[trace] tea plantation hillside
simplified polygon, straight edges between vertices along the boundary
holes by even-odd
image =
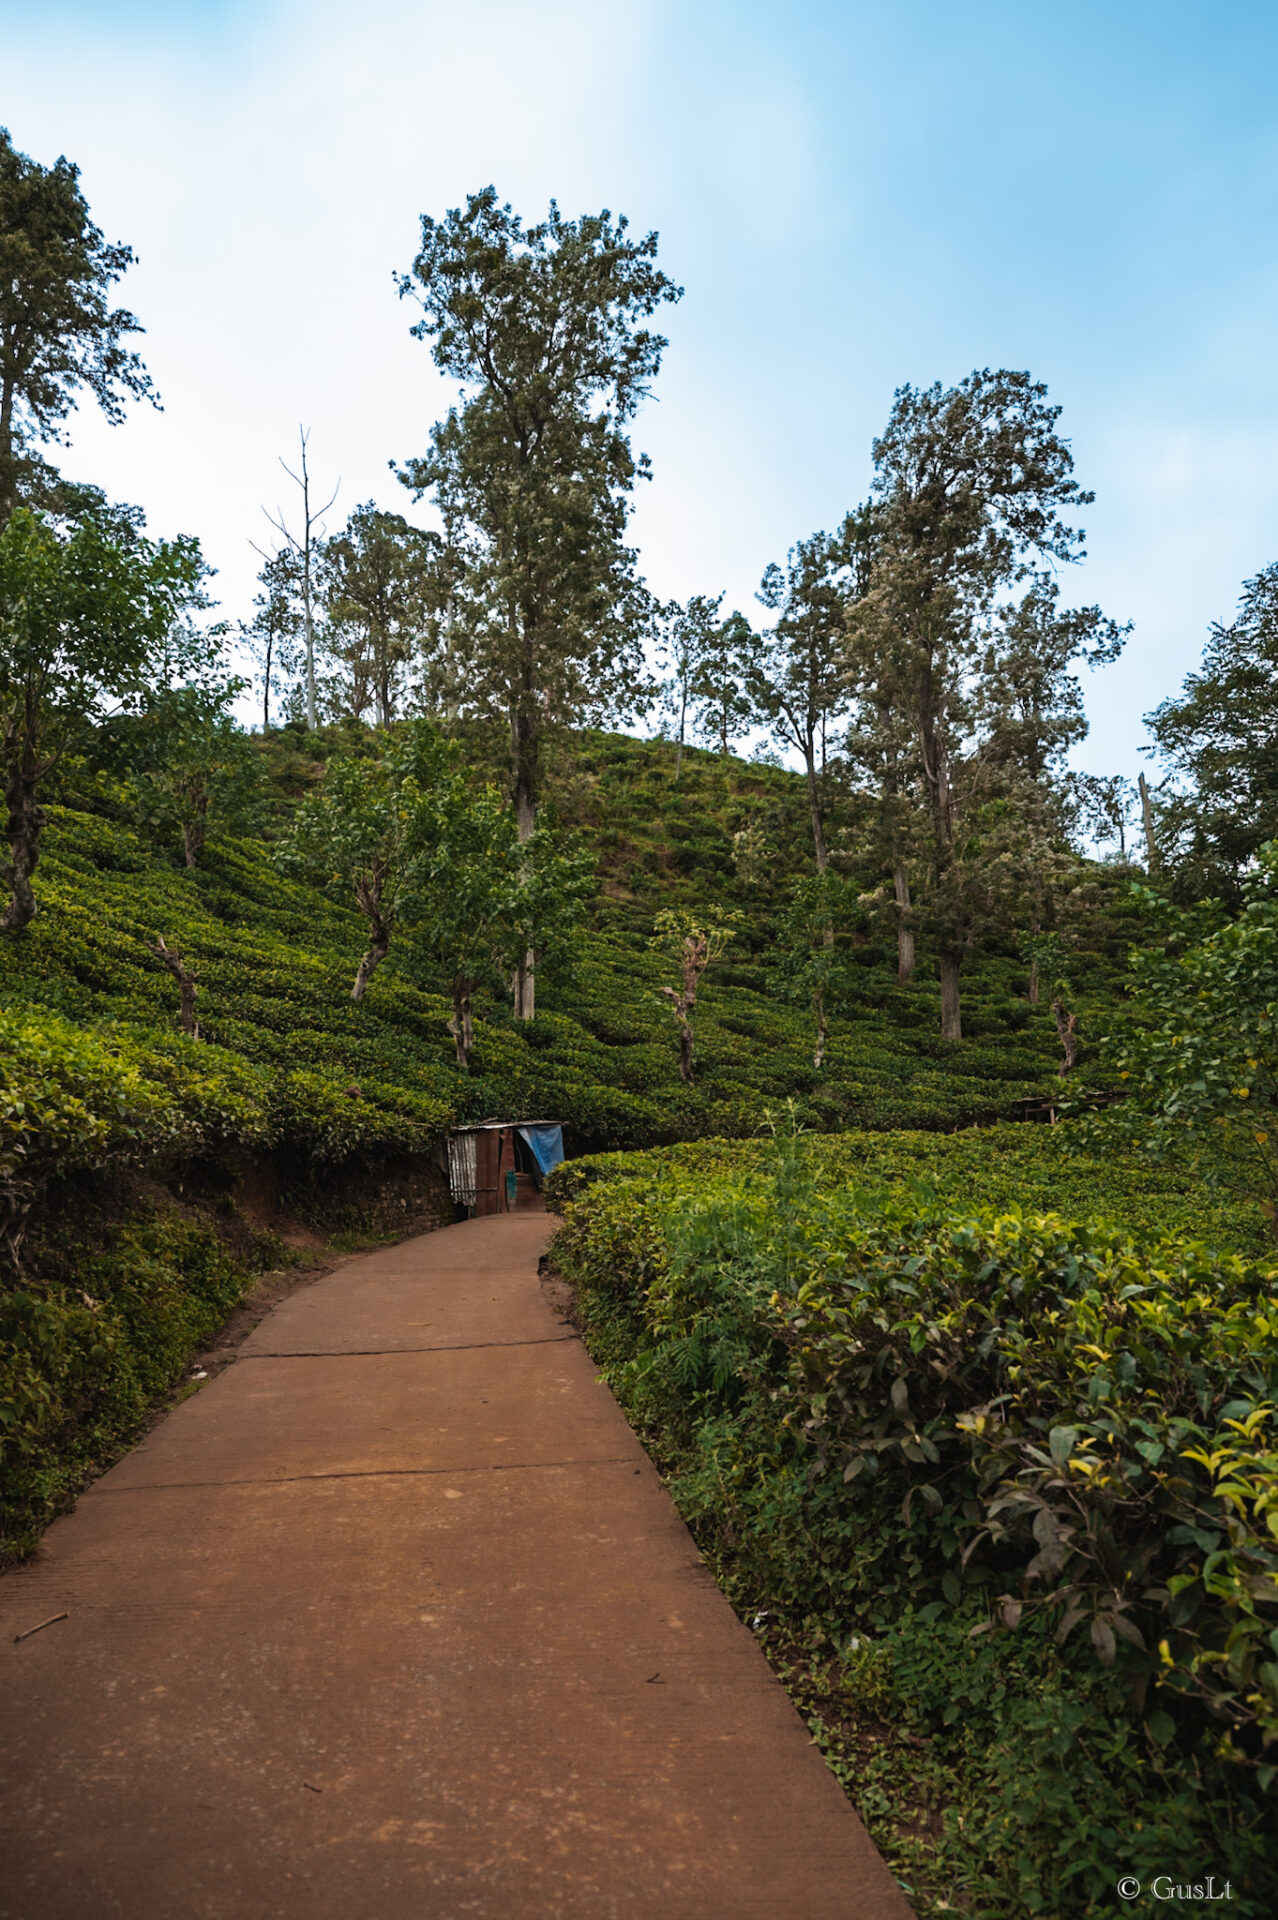
[[[938,997],[924,961],[911,988],[897,989],[885,945],[864,934],[854,950],[856,985],[847,1005],[833,1010],[826,1066],[813,1069],[811,1012],[785,995],[772,952],[784,880],[804,867],[800,783],[786,771],[692,754],[674,788],[667,745],[588,735],[561,776],[557,809],[597,849],[603,890],[569,967],[541,973],[537,1022],[520,1027],[496,1000],[481,1008],[471,1074],[458,1072],[446,1028],[449,1006],[406,943],[393,950],[362,1004],[352,1003],[349,986],[365,939],[360,916],[276,871],[268,842],[213,839],[192,871],[121,819],[67,806],[52,808],[40,873],[41,914],[23,936],[0,947],[0,978],[13,1038],[41,1030],[56,1053],[72,1022],[83,1043],[131,1066],[168,1116],[159,1126],[197,1122],[209,1142],[274,1140],[328,1158],[359,1150],[419,1150],[455,1119],[542,1113],[563,1119],[577,1147],[632,1147],[707,1135],[750,1136],[792,1103],[797,1123],[821,1131],[852,1126],[946,1128],[1015,1113],[1018,1102],[1051,1088],[1058,1051],[1049,1011],[1026,1002],[1023,964],[1011,951],[973,964],[965,984],[965,1041],[938,1039]],[[708,974],[699,999],[696,1084],[680,1083],[671,1018],[658,988],[671,974],[648,944],[654,910],[666,903],[712,899],[744,910],[738,950]],[[179,948],[198,980],[199,1042],[175,1033],[176,990],[154,950],[157,937]],[[1088,963],[1103,1001],[1122,945],[1117,925],[1098,921],[1096,951]],[[732,837],[757,826],[766,857],[761,877],[742,876]]]
[[[975,960],[965,984],[965,1041],[943,1044],[926,955],[909,990],[897,988],[888,947],[869,930],[852,936],[852,990],[832,1009],[826,1064],[814,1069],[811,1008],[788,995],[776,945],[789,880],[809,865],[802,787],[786,770],[689,752],[677,785],[668,743],[581,734],[552,766],[550,807],[598,856],[599,891],[571,954],[539,972],[536,1022],[515,1024],[503,998],[478,1005],[472,1072],[459,1071],[446,1025],[451,1007],[407,940],[394,946],[360,1004],[350,994],[366,931],[358,912],[281,873],[273,855],[300,797],[323,777],[326,755],[360,743],[335,731],[307,737],[287,729],[260,745],[266,777],[259,838],[211,837],[191,870],[170,837],[143,821],[128,786],[70,765],[48,810],[34,922],[0,944],[0,1227],[20,1281],[3,1299],[0,1413],[7,1437],[3,1487],[10,1540],[26,1544],[92,1464],[108,1457],[247,1285],[252,1270],[282,1255],[235,1221],[243,1183],[266,1163],[295,1211],[373,1183],[389,1161],[426,1162],[451,1123],[484,1116],[560,1118],[576,1154],[802,1129],[827,1135],[847,1128],[946,1131],[1005,1116],[1054,1087],[1058,1046],[1048,1010],[1027,1003],[1023,963],[1012,950]],[[740,910],[738,947],[707,974],[698,1002],[695,1083],[680,1080],[673,1018],[659,992],[670,964],[649,945],[654,913],[672,902]],[[1112,1001],[1123,945],[1121,888],[1098,869],[1098,911],[1077,971],[1084,1033]],[[156,949],[161,939],[197,978],[198,1039],[177,1030],[178,989]],[[382,1224],[354,1209],[348,1226]]]

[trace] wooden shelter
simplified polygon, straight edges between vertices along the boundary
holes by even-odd
[[[562,1129],[560,1123],[546,1120],[510,1121],[490,1120],[452,1129],[448,1141],[448,1168],[450,1192],[454,1203],[473,1217],[514,1210],[521,1206],[536,1206],[543,1177],[563,1158]]]

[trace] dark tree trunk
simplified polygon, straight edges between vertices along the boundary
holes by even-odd
[[[519,841],[526,844],[534,832],[539,788],[539,739],[534,692],[530,672],[511,715],[512,794]],[[512,981],[514,1018],[531,1022],[535,1017],[535,953],[529,948],[516,968]]]
[[[263,677],[263,736],[269,732],[270,692],[273,649],[273,631],[268,624]]]
[[[1141,803],[1144,832],[1146,841],[1148,870],[1151,875],[1157,873],[1161,866],[1156,842],[1152,804],[1147,780],[1143,770],[1138,776],[1138,786]]]
[[[13,443],[15,388],[12,379],[4,382],[0,395],[0,531],[6,526],[17,504],[17,466]]]
[[[7,812],[7,837],[10,849],[10,861],[3,876],[11,889],[11,898],[0,921],[0,931],[13,932],[26,928],[38,910],[31,879],[38,864],[44,812],[37,799],[37,772],[33,752],[24,746],[5,774],[5,797]]]
[[[914,933],[908,918],[912,905],[908,877],[903,865],[898,864],[894,871],[894,895],[898,912],[897,931],[898,958],[897,969],[898,985],[905,986],[910,982],[916,965]]]
[[[693,1080],[693,1051],[694,1037],[692,1025],[685,1016],[681,1022],[679,1034],[679,1068],[682,1081],[686,1084],[691,1084]]]
[[[179,950],[169,948],[162,937],[157,937],[155,951],[165,967],[178,983],[180,996],[178,1024],[182,1032],[194,1038],[199,1038],[199,1029],[195,1014],[195,1003],[197,988],[197,979],[185,966]]]
[[[1058,997],[1052,1000],[1051,1009],[1063,1050],[1063,1056],[1059,1069],[1059,1077],[1066,1077],[1077,1063],[1079,1048],[1076,1032],[1077,1016],[1075,1012],[1067,1010],[1062,1000]]]
[[[659,989],[670,1001],[678,1023],[679,1072],[684,1084],[692,1084],[693,1078],[694,1031],[691,1016],[696,1004],[695,985],[682,991],[667,987]]]
[[[693,1077],[694,1032],[692,1018],[696,1004],[698,983],[709,961],[709,942],[702,936],[693,934],[685,938],[682,955],[683,982],[681,988],[663,987],[659,991],[669,999],[679,1025],[679,1066],[681,1078],[685,1084],[692,1084]]]
[[[804,749],[806,777],[815,860],[818,873],[824,874],[828,868],[828,854],[820,801],[820,792],[815,763],[815,752],[813,743],[809,742]]]
[[[205,843],[207,822],[207,801],[198,807],[192,819],[182,824],[182,833],[185,864],[189,870],[196,867]]]
[[[359,964],[352,992],[352,1000],[360,1001],[374,972],[388,952],[390,941],[390,925],[380,911],[381,895],[385,880],[385,866],[379,864],[367,877],[357,880],[354,889],[357,905],[369,923],[370,934],[369,945]]]
[[[1039,1005],[1040,997],[1040,972],[1038,960],[1036,956],[1031,964],[1028,986],[1028,1000],[1031,1005]]]
[[[957,1041],[962,1039],[960,989],[960,956],[952,952],[942,952],[938,957],[938,962],[941,990],[941,1030],[943,1039]]]

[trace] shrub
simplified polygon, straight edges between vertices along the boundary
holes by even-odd
[[[604,1157],[560,1170],[551,1191],[565,1214],[555,1258],[578,1287],[589,1340],[622,1398],[670,1470],[679,1502],[742,1596],[846,1650],[868,1633],[895,1676],[877,1681],[902,1715],[927,1646],[943,1661],[923,1722],[951,1753],[956,1810],[943,1858],[974,1885],[988,1915],[1105,1913],[1133,1821],[1170,1846],[1177,1828],[1250,1883],[1259,1917],[1275,1866],[1258,1797],[1273,1785],[1278,1717],[1278,1457],[1272,1436],[1278,1357],[1273,1260],[1229,1249],[1226,1216],[1205,1212],[1218,1244],[1154,1233],[1147,1182],[1166,1229],[1192,1219],[1204,1195],[1092,1162],[1090,1203],[1073,1217],[1006,1206],[1008,1186],[1075,1194],[1086,1185],[1045,1128],[1003,1153],[1009,1130],[925,1144],[911,1157],[889,1142],[878,1167],[857,1142],[677,1148],[629,1164]],[[971,1663],[989,1734],[979,1757],[961,1675]],[[1089,1799],[1069,1790],[1067,1758],[1079,1736],[1088,1743]],[[1175,1821],[1148,1797],[1178,1802]]]

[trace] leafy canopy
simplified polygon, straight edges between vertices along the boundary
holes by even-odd
[[[1186,678],[1180,697],[1163,701],[1146,719],[1159,753],[1173,772],[1173,784],[1159,808],[1159,839],[1164,859],[1176,869],[1180,886],[1191,895],[1220,894],[1237,903],[1243,873],[1263,842],[1278,838],[1278,562],[1246,582],[1238,614],[1230,624],[1213,626],[1200,669]]]
[[[640,638],[647,604],[624,535],[634,481],[649,468],[630,448],[626,427],[657,371],[665,340],[645,323],[680,292],[655,265],[656,235],[632,240],[625,220],[606,212],[566,221],[553,202],[546,220],[527,227],[489,186],[439,221],[422,216],[420,253],[398,287],[424,309],[413,333],[431,342],[437,366],[463,384],[464,398],[433,430],[430,452],[405,464],[401,477],[418,495],[430,491],[443,517],[447,552],[441,573],[438,639],[452,656],[459,710],[509,725],[515,802],[526,834],[540,789],[540,741],[547,725],[633,709],[644,687]]]
[[[1261,848],[1255,871],[1245,884],[1244,906],[1238,917],[1224,921],[1214,909],[1172,907],[1145,889],[1137,889],[1161,935],[1133,948],[1131,962],[1139,1025],[1127,1043],[1115,1050],[1118,1073],[1129,1099],[1106,1124],[1133,1133],[1157,1153],[1181,1155],[1188,1151],[1207,1178],[1238,1186],[1263,1203],[1278,1235],[1278,841]]]
[[[92,519],[82,520],[65,534],[28,508],[18,508],[0,534],[0,716],[7,754],[19,750],[24,740],[37,754],[42,740],[47,754],[73,720],[100,717],[111,707],[142,696],[164,656],[183,609],[198,598],[203,566],[197,541],[187,538],[155,543],[135,534],[123,541]]]
[[[35,450],[40,443],[55,440],[81,389],[88,389],[112,424],[121,421],[126,398],[154,398],[150,379],[125,337],[140,330],[132,313],[110,305],[111,288],[135,259],[130,247],[108,243],[93,222],[79,185],[79,169],[63,157],[47,169],[16,150],[7,131],[0,128],[0,523],[24,494],[42,504],[57,478]]]

